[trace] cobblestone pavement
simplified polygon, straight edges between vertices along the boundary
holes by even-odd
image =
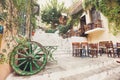
[[[66,54],[58,55],[58,54],[54,56],[57,61],[58,62],[52,61],[54,62],[48,62],[45,68],[45,69],[38,73],[34,75],[30,76],[20,76],[15,74],[14,72],[9,75],[6,80],[120,80],[120,64],[115,62],[119,58],[108,58],[107,55],[99,56],[98,58],[82,57],[83,58],[79,57],[72,57],[71,54]]]

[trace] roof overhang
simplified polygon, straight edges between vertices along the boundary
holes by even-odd
[[[70,10],[70,15],[72,15],[77,13],[81,10],[83,9],[82,4],[82,0],[79,0],[79,1],[72,5],[71,9]]]

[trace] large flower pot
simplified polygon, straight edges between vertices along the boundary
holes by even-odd
[[[32,36],[34,36],[35,32],[32,32]]]

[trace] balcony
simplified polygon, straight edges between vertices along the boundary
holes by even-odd
[[[103,26],[102,25],[101,21],[99,20],[100,21],[97,20],[96,22],[87,24],[88,25],[84,25],[85,33],[85,34],[89,34],[97,32],[101,31],[100,32],[105,30]]]

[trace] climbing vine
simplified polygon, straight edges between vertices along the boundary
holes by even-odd
[[[31,26],[33,30],[34,29],[35,30],[37,28],[36,21],[37,20],[36,15],[39,15],[39,5],[35,2],[38,0],[13,0],[14,5],[16,8],[18,12],[18,15],[20,16],[17,17],[18,25],[19,26],[23,27],[22,26],[28,27],[28,26],[27,24],[26,26],[27,22],[26,19],[27,21],[27,18],[25,18],[29,16],[26,14],[30,14],[30,25],[29,26]],[[31,10],[28,11],[28,4],[30,4],[30,6],[29,6]],[[38,8],[37,13],[35,7],[36,5]],[[29,12],[31,13],[28,13]]]
[[[6,7],[6,0],[0,0],[0,3],[5,10]]]
[[[74,14],[71,16],[72,18],[73,25],[78,25],[81,14],[82,16],[83,10],[80,10],[80,11],[75,14]]]
[[[97,10],[101,11],[102,14],[108,18],[110,31],[112,31],[115,36],[119,31],[120,33],[120,0],[84,0],[82,5],[83,5],[84,10],[87,10],[93,8],[91,7],[95,7]]]
[[[39,15],[39,12],[35,12],[34,11],[34,6],[36,6],[36,5],[38,6],[36,3],[37,0],[0,0],[0,19],[4,20],[4,23],[1,25],[5,26],[3,37],[4,45],[6,46],[2,46],[1,51],[2,54],[0,54],[0,62],[1,64],[5,62],[8,62],[9,54],[12,49],[16,46],[16,42],[14,38],[14,36],[18,36],[20,28],[23,28],[23,26],[27,27],[29,27],[25,25],[29,23],[25,23],[27,22],[30,21],[30,27],[31,25],[33,30],[34,29],[36,28],[36,16],[34,16],[38,13]],[[34,13],[30,15],[30,17],[31,15],[30,20],[27,20],[28,14],[29,16],[28,12],[29,12],[28,9],[30,9],[32,13],[33,11]],[[27,5],[31,2],[29,1],[34,1],[30,4],[32,5]],[[6,54],[8,55],[3,55]]]

